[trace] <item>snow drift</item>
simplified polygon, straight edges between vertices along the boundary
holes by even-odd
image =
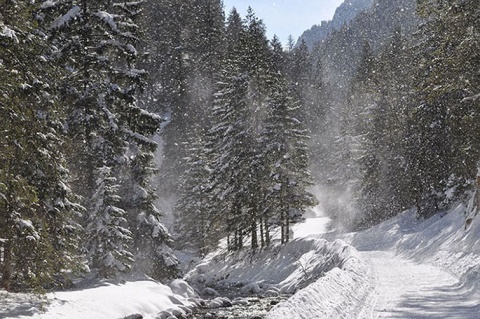
[[[372,284],[370,268],[362,259],[356,250],[341,240],[330,242],[314,236],[310,236],[293,240],[285,246],[275,246],[260,253],[239,252],[233,255],[221,254],[210,257],[186,275],[185,279],[198,287],[204,286],[218,288],[241,287],[242,291],[259,295],[266,295],[270,292],[275,291],[286,294],[295,294],[286,301],[279,304],[270,311],[266,318],[316,318],[320,314],[324,317],[337,317],[345,313],[352,313],[352,309],[360,306],[363,300],[367,297]]]
[[[267,319],[288,318],[340,318],[342,315],[356,313],[356,309],[360,309],[365,300],[369,295],[372,285],[372,270],[363,260],[355,249],[340,240],[336,240],[332,243],[325,242],[323,251],[326,261],[323,266],[331,269],[322,276],[284,302],[279,304],[270,311],[266,317]]]

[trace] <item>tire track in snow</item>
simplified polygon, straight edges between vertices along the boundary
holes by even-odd
[[[386,251],[365,251],[360,254],[371,262],[375,276],[375,289],[368,303],[360,314],[360,318],[443,318],[456,318],[460,319],[480,318],[480,300],[469,298],[470,294],[464,292],[460,286],[459,279],[448,273],[436,267],[425,264],[419,264],[396,255],[392,252]]]

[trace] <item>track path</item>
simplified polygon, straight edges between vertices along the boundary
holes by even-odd
[[[480,301],[462,297],[462,290],[459,286],[459,279],[433,265],[419,264],[388,251],[366,251],[361,254],[372,263],[375,276],[375,288],[360,316],[362,318],[407,318],[411,319],[422,318],[455,318],[462,319],[479,318],[479,305]]]

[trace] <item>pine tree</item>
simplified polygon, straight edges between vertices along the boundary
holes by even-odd
[[[217,231],[219,221],[211,216],[210,197],[208,190],[208,182],[210,175],[209,162],[204,140],[200,135],[194,135],[197,130],[191,132],[188,148],[189,153],[186,159],[187,169],[180,180],[179,195],[174,211],[176,218],[175,225],[175,229],[178,234],[178,239],[180,247],[192,250],[198,252],[203,256],[207,254],[209,250],[215,247],[223,233]]]
[[[270,68],[271,72],[278,73],[284,76],[286,75],[286,65],[288,57],[286,53],[283,49],[283,45],[279,39],[275,34],[273,38],[270,42],[271,57],[270,58]]]
[[[289,232],[290,224],[302,220],[304,208],[311,206],[315,206],[317,202],[314,196],[306,191],[306,188],[312,185],[309,170],[308,149],[307,145],[308,135],[299,118],[299,104],[288,93],[287,85],[282,77],[277,75],[273,80],[268,106],[271,110],[270,116],[266,121],[264,136],[262,141],[265,146],[264,156],[267,161],[269,184],[267,188],[268,192],[266,196],[268,201],[265,220],[273,219],[278,221],[281,226],[281,243],[288,242],[290,237]]]
[[[121,45],[118,41],[119,31],[117,23],[114,18],[111,5],[85,0],[78,3],[72,3],[68,1],[62,1],[54,3],[47,1],[42,7],[42,18],[45,31],[49,34],[52,45],[51,56],[59,63],[65,65],[68,71],[61,80],[60,86],[63,90],[64,102],[69,104],[67,124],[69,134],[74,142],[70,147],[72,156],[69,160],[71,166],[77,172],[82,171],[77,180],[77,189],[81,190],[81,194],[88,200],[95,191],[96,181],[94,170],[104,166],[97,158],[111,156],[106,161],[108,165],[112,165],[119,160],[124,146],[120,139],[118,132],[119,120],[116,115],[114,94],[122,95],[121,89],[118,84],[114,83],[115,79],[121,76],[122,72],[113,66],[112,59],[114,51],[134,54],[129,45]]]
[[[187,169],[184,161],[187,151],[184,147],[187,140],[187,133],[196,121],[203,124],[197,127],[202,129],[209,126],[209,116],[208,112],[213,102],[214,85],[217,79],[224,52],[224,19],[221,1],[217,0],[187,0],[181,1],[163,0],[152,4],[153,9],[150,28],[155,28],[150,32],[155,34],[152,45],[155,51],[155,60],[156,84],[152,84],[154,89],[158,91],[155,95],[156,102],[152,104],[151,109],[167,118],[162,131],[164,157],[160,177],[163,196],[174,196],[178,183],[178,177]]]
[[[157,171],[154,159],[154,154],[158,145],[150,138],[157,130],[162,119],[141,109],[137,109],[137,114],[130,114],[132,127],[137,131],[144,134],[134,133],[128,130],[126,138],[129,143],[129,149],[130,159],[123,178],[121,195],[122,194],[121,206],[127,211],[129,228],[132,232],[132,251],[136,260],[134,268],[158,280],[176,276],[178,262],[171,249],[172,239],[168,231],[161,221],[162,214],[155,205],[157,197],[151,181]]]
[[[479,127],[478,122],[478,94],[479,77],[473,72],[479,60],[479,53],[474,48],[478,47],[480,30],[478,25],[479,11],[479,4],[475,1],[452,1],[447,4],[440,1],[434,1],[430,3],[418,1],[418,12],[426,21],[421,31],[422,41],[427,44],[424,48],[431,59],[425,61],[425,67],[429,69],[424,75],[421,88],[424,95],[426,105],[431,104],[435,107],[443,110],[444,117],[439,123],[443,122],[449,135],[451,149],[446,160],[450,164],[448,175],[442,177],[447,180],[448,188],[457,190],[457,195],[462,193],[464,185],[471,189],[473,183],[467,182],[475,176],[475,166],[479,157],[478,138]]]
[[[158,145],[152,138],[158,131],[163,121],[162,117],[141,108],[137,96],[141,94],[145,83],[145,70],[137,68],[139,53],[135,52],[140,40],[135,36],[131,36],[124,39],[134,54],[121,56],[123,64],[127,68],[125,77],[121,77],[116,81],[123,90],[119,90],[116,95],[118,106],[117,110],[124,139],[127,143],[127,151],[129,155],[123,168],[123,176],[121,194],[123,194],[120,206],[127,212],[127,217],[133,240],[132,249],[136,262],[135,267],[141,271],[157,279],[162,279],[175,276],[177,269],[177,260],[169,246],[173,243],[168,231],[161,221],[162,213],[155,207],[156,195],[151,180],[157,172],[154,160],[154,155]],[[137,23],[142,8],[140,2],[120,2],[115,4],[114,8],[122,18],[121,24],[129,26],[128,33],[134,35],[139,33]]]
[[[184,50],[182,40],[182,36],[186,23],[186,13],[191,7],[191,0],[148,0],[144,2],[144,8],[142,18],[139,22],[144,33],[142,37],[145,41],[142,48],[148,53],[147,59],[142,61],[142,65],[145,69],[154,70],[155,76],[148,77],[146,88],[141,100],[144,108],[170,119],[173,108],[178,104],[185,89],[184,83],[186,74],[184,68],[182,57]]]
[[[319,153],[327,168],[322,178],[329,182],[326,186],[339,196],[348,198],[340,208],[335,204],[329,209],[335,222],[347,228],[354,228],[359,210],[373,214],[376,203],[367,199],[364,203],[361,197],[370,198],[377,188],[378,157],[376,153],[371,153],[366,150],[374,137],[368,138],[368,134],[373,133],[368,129],[373,126],[370,112],[376,105],[375,85],[374,80],[375,55],[369,42],[365,41],[362,46],[362,52],[360,62],[356,73],[351,80],[348,88],[342,97],[337,98],[342,102],[333,104],[327,112],[328,121],[327,130],[323,132],[327,136],[328,144],[322,148],[326,154]],[[359,208],[355,207],[359,199]],[[368,221],[371,216],[367,216]]]
[[[137,67],[137,60],[141,54],[137,50],[139,41],[136,19],[140,16],[141,2],[126,2],[122,1],[104,2],[84,0],[78,2],[62,1],[56,2],[46,1],[42,7],[42,24],[52,43],[51,57],[67,69],[61,84],[65,103],[69,104],[67,123],[68,134],[71,138],[69,165],[77,174],[75,190],[83,195],[89,214],[86,224],[97,231],[97,239],[87,246],[94,266],[100,266],[99,275],[114,276],[116,271],[125,271],[132,267],[131,237],[139,238],[137,231],[150,233],[143,235],[149,238],[155,250],[159,249],[168,241],[162,232],[146,231],[144,227],[138,227],[145,221],[138,221],[137,207],[132,208],[118,198],[128,182],[141,187],[148,193],[154,192],[145,180],[153,173],[149,164],[142,168],[136,167],[136,162],[151,162],[154,145],[149,139],[160,126],[161,118],[140,108],[136,98],[143,86],[146,71]],[[148,196],[133,199],[145,208],[153,206],[154,197]],[[152,207],[147,214],[153,213],[156,222],[148,225],[153,229],[162,228],[157,212]],[[99,245],[99,240],[106,240],[99,252],[93,245]],[[100,236],[102,229],[109,229],[108,233]],[[124,176],[132,177],[133,181],[123,180]],[[141,242],[134,242],[133,246],[140,246]]]
[[[247,95],[247,118],[248,124],[247,131],[250,139],[249,148],[246,152],[249,163],[247,164],[252,170],[249,172],[246,186],[248,190],[244,200],[245,206],[244,210],[247,215],[247,225],[251,238],[251,248],[255,249],[259,246],[258,241],[258,227],[262,233],[262,227],[258,224],[263,220],[261,217],[265,207],[263,199],[265,194],[264,190],[265,188],[262,178],[266,173],[266,169],[264,161],[261,155],[261,147],[260,142],[269,110],[266,106],[269,92],[271,67],[271,52],[268,41],[266,37],[266,28],[262,20],[257,18],[252,8],[249,8],[245,20],[246,29],[242,43],[242,48],[241,61],[249,77]],[[263,236],[260,236],[263,243]]]
[[[243,237],[245,233],[249,233],[251,240],[251,248],[255,250],[260,245],[268,245],[270,240],[270,224],[276,218],[285,222],[283,229],[286,243],[288,236],[288,223],[302,215],[302,208],[315,202],[312,197],[304,192],[308,182],[307,174],[308,156],[306,152],[306,146],[302,141],[306,132],[299,127],[289,131],[289,137],[281,140],[276,140],[272,137],[279,131],[264,133],[268,124],[273,131],[274,124],[268,122],[272,116],[276,119],[282,115],[271,115],[277,110],[271,104],[273,100],[287,108],[293,105],[286,106],[289,97],[285,95],[286,85],[279,85],[278,77],[283,78],[279,65],[281,51],[277,44],[276,51],[272,53],[265,35],[265,28],[262,21],[256,17],[250,8],[242,28],[239,24],[238,14],[234,9],[228,19],[232,25],[227,25],[227,34],[233,38],[238,37],[240,45],[232,42],[228,47],[223,76],[219,83],[212,114],[216,121],[207,135],[208,154],[212,157],[211,174],[211,203],[216,216],[224,225],[220,232],[229,235],[229,249],[241,249],[244,245]],[[273,173],[276,161],[281,161],[273,155],[266,156],[264,151],[271,143],[285,147],[289,142],[292,148],[280,155],[287,157],[282,173]],[[279,207],[273,204],[282,195],[272,193],[274,178],[281,175],[285,187],[282,199],[291,203],[291,209],[282,206],[280,210],[282,217],[273,216]],[[289,116],[299,110],[293,107]],[[273,158],[274,162],[269,161],[268,157]],[[284,120],[289,123],[288,115]],[[299,123],[297,118],[293,122]],[[280,99],[280,94],[285,100]],[[270,196],[271,200],[265,200]]]
[[[62,113],[57,100],[54,82],[57,74],[54,65],[42,54],[47,46],[43,38],[34,29],[35,23],[31,17],[37,8],[34,4],[19,3],[15,5],[7,2],[2,10],[4,22],[1,26],[0,41],[2,43],[0,68],[1,88],[0,108],[2,116],[0,127],[2,133],[0,175],[0,204],[2,208],[0,219],[3,247],[3,262],[1,266],[2,286],[6,289],[49,287],[61,285],[68,283],[67,273],[79,267],[78,225],[75,221],[83,208],[75,203],[76,199],[69,186],[69,173],[66,169],[63,152]]]
[[[464,189],[473,186],[471,181],[475,173],[475,164],[478,158],[478,149],[475,145],[478,128],[477,112],[473,111],[476,106],[474,99],[468,99],[476,94],[475,84],[479,79],[471,72],[471,68],[478,60],[478,54],[471,51],[478,41],[478,23],[478,5],[475,1],[451,2],[447,4],[440,1],[418,1],[418,14],[426,21],[419,27],[413,48],[417,63],[412,78],[414,82],[415,93],[411,97],[411,116],[410,121],[412,134],[408,137],[408,155],[407,159],[408,175],[412,181],[411,188],[416,190],[414,195],[419,217],[428,217],[439,210],[445,208],[462,194]]]
[[[296,42],[291,34],[288,36],[287,43],[287,48],[286,46],[287,53],[291,53],[293,50],[295,46]]]
[[[131,94],[121,86],[127,74],[111,61],[114,54],[132,56],[136,53],[130,43],[123,44],[119,41],[122,34],[118,28],[119,16],[113,14],[113,5],[83,0],[77,4],[64,1],[54,3],[48,2],[43,6],[44,24],[53,45],[52,57],[66,66],[69,71],[62,80],[62,86],[65,98],[63,102],[69,104],[67,123],[69,136],[73,139],[69,146],[70,156],[68,160],[71,168],[77,173],[78,178],[75,183],[75,188],[83,196],[88,213],[85,224],[87,232],[92,232],[92,236],[86,246],[92,267],[101,267],[98,275],[111,277],[116,275],[114,271],[124,271],[131,268],[131,254],[127,248],[130,232],[124,227],[125,213],[119,206],[118,191],[120,184],[114,173],[124,161],[124,151],[126,146],[120,128],[121,124],[118,109],[122,105],[120,101],[130,98]],[[131,76],[135,77],[139,74],[132,71]]]
[[[128,249],[128,245],[131,240],[131,233],[127,228],[126,212],[117,206],[120,198],[117,194],[116,196],[118,186],[116,178],[112,176],[111,167],[105,166],[99,168],[96,192],[92,196],[93,205],[86,229],[89,236],[86,246],[88,249],[87,256],[91,261],[91,265],[100,272],[100,276],[107,278],[116,276],[119,272],[125,272],[129,270],[133,261],[132,255]]]
[[[248,198],[248,188],[249,168],[251,137],[248,131],[248,107],[246,98],[248,87],[248,75],[235,73],[226,73],[223,81],[219,83],[219,91],[216,96],[213,113],[218,122],[214,125],[209,133],[209,139],[208,144],[214,157],[212,165],[212,192],[214,203],[212,203],[217,216],[223,220],[223,226],[220,233],[235,233],[233,248],[238,249],[243,247],[243,233],[247,226],[246,209],[243,205]]]
[[[37,104],[36,129],[36,135],[32,136],[26,135],[32,148],[27,153],[34,158],[38,159],[35,164],[26,166],[24,170],[28,177],[29,183],[35,187],[38,198],[36,209],[42,222],[36,226],[42,232],[43,242],[43,252],[38,248],[35,262],[32,268],[36,268],[35,273],[42,273],[45,277],[40,281],[48,282],[49,286],[63,285],[70,283],[70,272],[79,270],[81,266],[79,237],[81,229],[78,221],[84,211],[83,207],[79,204],[79,198],[75,195],[70,186],[70,174],[66,167],[67,164],[63,152],[63,146],[65,142],[65,137],[63,131],[63,115],[59,110],[59,103],[53,103],[50,98],[57,92],[49,90],[48,96],[49,100]],[[37,80],[37,85],[47,89],[55,86],[47,82],[41,82]],[[47,265],[48,269],[41,269],[45,264],[44,260],[52,261]],[[44,81],[51,81],[48,77]]]
[[[0,179],[1,191],[0,202],[2,206],[0,219],[1,241],[3,248],[3,260],[1,264],[1,286],[9,291],[15,283],[13,278],[17,276],[17,271],[21,274],[28,273],[28,268],[16,267],[16,264],[21,257],[16,255],[19,249],[26,248],[25,243],[29,240],[34,243],[38,242],[39,236],[31,221],[34,216],[33,206],[37,200],[35,188],[29,184],[22,170],[21,159],[25,157],[24,149],[28,142],[25,137],[27,130],[27,123],[33,120],[34,116],[27,106],[27,95],[22,88],[22,83],[26,89],[30,81],[28,75],[20,71],[22,67],[30,66],[26,58],[33,51],[31,47],[32,43],[23,43],[23,37],[28,35],[28,31],[31,27],[28,22],[24,24],[19,22],[24,22],[30,11],[25,7],[13,8],[11,3],[2,5],[2,18],[0,38],[1,44],[0,82],[2,93],[0,104],[1,119],[0,128],[3,137],[0,142],[1,148]],[[23,256],[30,256],[30,250]]]
[[[149,53],[147,61],[142,61],[142,65],[145,69],[152,70],[147,80],[146,88],[140,101],[147,110],[160,115],[163,119],[161,135],[163,144],[162,154],[163,158],[158,178],[158,191],[164,197],[170,197],[174,198],[177,185],[177,176],[184,170],[182,143],[188,124],[183,122],[185,113],[190,101],[188,94],[187,83],[188,70],[187,65],[187,55],[184,40],[184,35],[186,31],[189,12],[193,9],[193,0],[168,0],[152,1],[145,1],[144,17],[140,22],[145,33],[145,50]]]
[[[224,53],[224,16],[221,1],[215,0],[195,0],[193,6],[193,11],[191,15],[192,26],[190,26],[188,36],[184,39],[186,47],[186,51],[189,56],[189,90],[191,94],[197,95],[192,98],[196,105],[195,112],[196,123],[204,124],[207,119],[207,106],[211,105],[213,98],[213,87],[221,67]]]
[[[404,172],[404,141],[406,122],[406,110],[404,106],[404,97],[409,93],[403,90],[406,76],[407,64],[402,58],[406,55],[402,51],[404,43],[401,37],[401,31],[397,29],[378,56],[374,57],[369,49],[365,51],[367,53],[362,60],[358,73],[352,81],[352,90],[350,101],[354,109],[360,110],[361,114],[355,124],[359,129],[358,157],[353,159],[361,170],[360,181],[361,190],[358,203],[362,214],[357,221],[362,227],[391,217],[408,205],[400,183],[405,180]]]
[[[407,105],[408,97],[411,93],[409,78],[410,71],[414,68],[411,60],[408,56],[408,43],[402,32],[402,28],[396,27],[393,32],[391,37],[386,43],[379,56],[379,60],[375,69],[375,86],[378,96],[377,100],[379,107],[374,110],[378,129],[381,133],[380,140],[383,171],[379,196],[380,200],[385,211],[381,219],[388,218],[412,205],[408,190],[404,185],[409,178],[405,173],[406,167],[405,156],[406,146],[405,142],[409,129],[407,125],[409,111]],[[378,151],[378,147],[373,147],[371,151]]]
[[[306,104],[306,100],[308,97],[309,75],[311,69],[310,65],[308,48],[305,41],[303,39],[299,46],[295,48],[290,52],[289,70],[289,78],[291,85],[291,89],[295,94],[296,99],[300,101],[303,105]]]
[[[429,102],[423,92],[424,72],[427,72],[428,65],[427,60],[432,58],[428,52],[423,52],[422,57],[423,61],[420,60],[414,77],[416,86],[416,94],[412,101],[413,105],[413,111],[411,117],[411,133],[408,137],[407,152],[408,173],[412,177],[412,188],[415,189],[414,200],[418,215],[422,217],[429,217],[438,211],[442,201],[441,194],[446,184],[450,169],[448,161],[451,150],[449,146],[452,141],[449,132],[446,114],[447,110],[446,105]]]

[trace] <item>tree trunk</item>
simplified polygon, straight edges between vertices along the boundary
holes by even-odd
[[[476,189],[477,187],[476,196],[477,194],[476,203],[476,210],[475,215],[477,215],[480,211],[480,167],[479,169],[479,173],[477,175],[477,180]]]
[[[260,217],[259,223],[260,225],[260,233],[261,247],[263,248],[265,246],[264,231],[263,217]]]
[[[12,235],[13,228],[11,214],[12,208],[9,204],[9,200],[5,200],[3,214],[4,212],[4,216],[0,216],[0,220],[3,219],[3,223],[0,229],[2,232],[2,236],[5,240],[3,247],[3,262],[0,269],[2,277],[1,278],[0,287],[4,288],[5,290],[9,291],[11,287],[12,265],[12,258],[13,260],[12,251],[12,243],[13,233]],[[7,189],[11,190],[12,188],[11,183],[7,184]],[[13,196],[14,195],[10,193],[8,197],[9,197],[10,201]]]
[[[469,229],[472,223],[474,218],[480,213],[480,162],[476,165],[478,166],[478,170],[476,178],[476,189],[474,194],[475,198],[473,198],[472,210],[471,211],[467,211],[464,229],[467,230]]]
[[[11,277],[12,249],[12,244],[10,239],[7,239],[7,240],[4,245],[3,258],[4,256],[2,271],[2,276],[1,287],[5,289],[6,291],[10,291],[11,285]]]
[[[233,250],[238,250],[239,248],[239,232],[237,227],[234,234],[234,243]]]
[[[266,215],[264,220],[265,234],[265,243],[267,247],[270,245],[270,237],[268,221],[268,215]]]
[[[231,246],[230,233],[228,233],[227,236],[227,251],[231,251]]]
[[[243,248],[243,229],[240,229],[238,233],[239,235],[238,241],[238,245],[237,249],[239,250]]]
[[[281,244],[284,244],[285,242],[285,227],[284,223],[285,217],[285,213],[282,209],[281,216]]]
[[[251,246],[252,250],[254,250],[259,247],[258,246],[257,229],[257,224],[255,215],[254,213],[254,218],[252,218],[251,231]]]
[[[290,236],[290,222],[289,215],[287,212],[286,216],[285,225],[286,223],[285,230],[286,233],[285,238],[285,243],[289,242]]]

